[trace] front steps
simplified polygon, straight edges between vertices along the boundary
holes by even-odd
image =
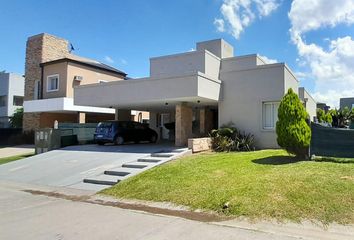
[[[164,151],[153,153],[146,157],[140,158],[135,161],[123,164],[121,167],[105,170],[102,175],[94,176],[89,178],[85,178],[83,181],[84,183],[93,184],[97,184],[107,186],[111,186],[116,184],[125,179],[138,174],[146,170],[154,167],[176,158],[185,154],[189,152],[187,148],[182,149],[164,150]]]

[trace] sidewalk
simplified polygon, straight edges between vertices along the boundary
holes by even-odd
[[[0,148],[0,158],[10,157],[20,155],[34,154],[35,152],[35,150],[34,145],[18,145],[16,146]]]

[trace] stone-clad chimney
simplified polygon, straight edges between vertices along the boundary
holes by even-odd
[[[35,88],[36,82],[41,81],[41,70],[40,63],[46,62],[58,59],[63,58],[69,54],[68,46],[69,42],[66,40],[46,33],[42,33],[28,38],[26,46],[25,76],[25,93],[24,100],[27,101],[36,99],[35,94]],[[23,122],[23,130],[26,131],[36,129],[40,127],[40,113],[24,113]],[[40,91],[40,88],[37,90]]]

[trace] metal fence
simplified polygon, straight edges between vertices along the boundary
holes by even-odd
[[[64,130],[71,130],[71,134],[73,135],[77,135],[77,139],[79,143],[92,143],[94,139],[94,134],[97,124],[98,123],[86,123],[82,124],[76,123],[59,123],[58,126],[59,129]]]
[[[326,127],[313,123],[311,125],[312,134],[310,150],[310,155],[333,157],[354,158],[354,130],[350,129],[343,129]]]

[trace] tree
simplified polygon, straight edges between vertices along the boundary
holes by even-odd
[[[17,108],[15,111],[15,112],[11,118],[10,116],[10,123],[11,127],[16,128],[22,128],[23,112],[23,108]]]
[[[317,119],[319,123],[321,123],[325,121],[325,115],[326,115],[324,110],[319,108],[317,108],[316,113]]]
[[[289,153],[294,154],[300,158],[308,158],[308,149],[310,144],[311,138],[311,130],[306,121],[307,114],[305,109],[303,105],[298,97],[290,87],[287,93],[283,98],[280,104],[278,111],[278,120],[276,124],[277,141],[279,145],[283,148]]]

